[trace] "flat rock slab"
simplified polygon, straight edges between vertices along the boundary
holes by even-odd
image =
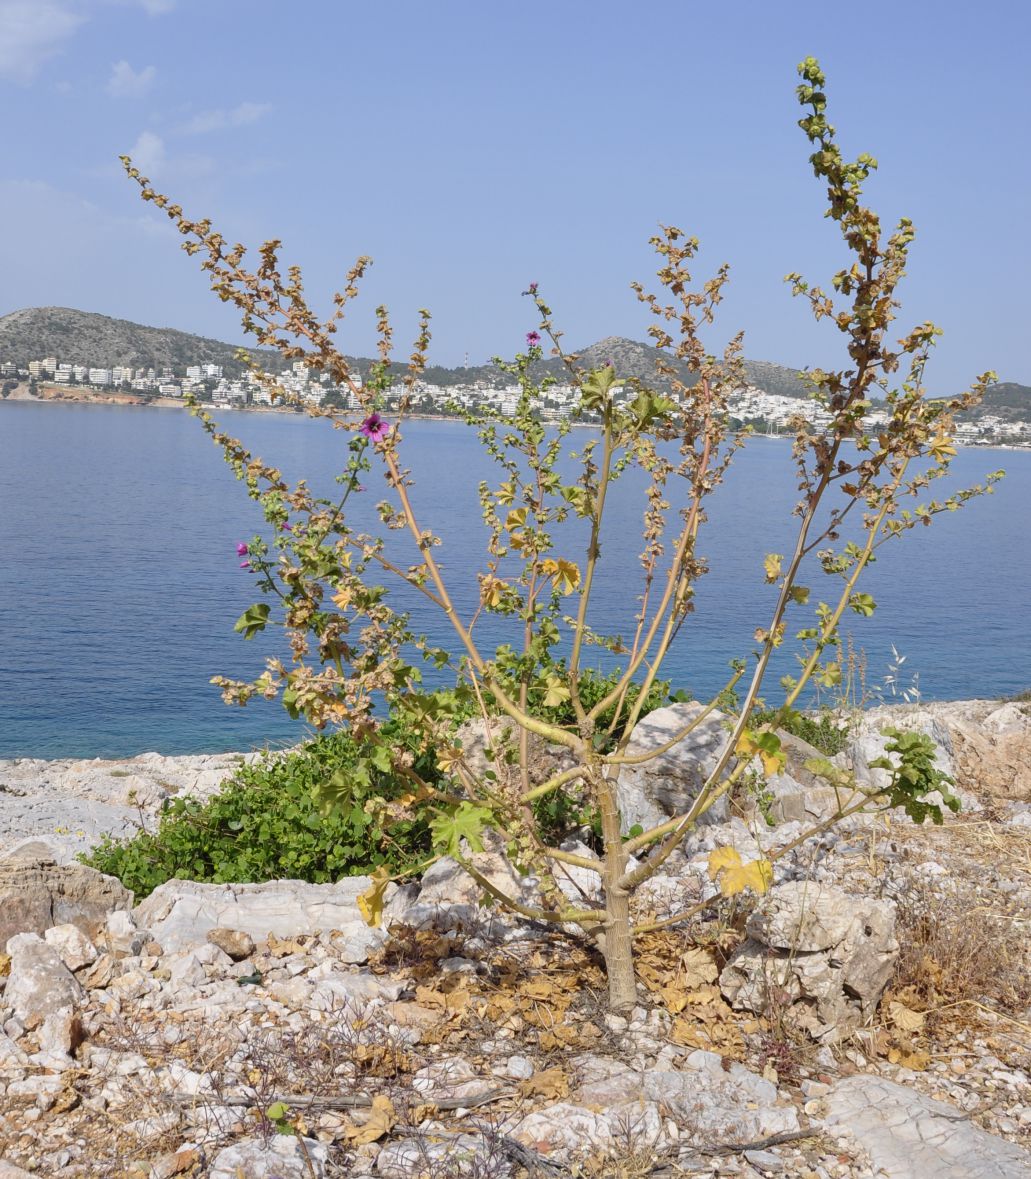
[[[322,931],[341,930],[357,952],[346,960],[360,962],[386,939],[383,931],[368,927],[357,905],[357,897],[371,886],[371,877],[348,877],[333,884],[312,884],[300,881],[280,880],[259,884],[209,884],[173,879],[160,886],[134,910],[137,926],[148,929],[166,953],[192,949],[205,944],[210,931],[218,927],[245,934],[258,943],[272,934],[285,939]],[[397,891],[396,886],[387,887],[388,901]]]
[[[869,1154],[878,1174],[886,1179],[1031,1179],[1031,1153],[974,1125],[959,1109],[882,1078],[874,1076],[855,1076],[839,1081],[825,1099],[829,1113],[826,1124],[846,1128]]]

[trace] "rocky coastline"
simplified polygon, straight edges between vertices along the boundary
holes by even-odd
[[[1015,1179],[1031,1175],[1031,968],[1027,948],[1031,892],[1031,704],[971,701],[874,710],[859,717],[843,758],[861,780],[883,748],[886,722],[932,736],[940,766],[954,777],[964,810],[940,827],[918,827],[900,815],[855,818],[779,858],[770,894],[711,923],[686,922],[645,936],[639,945],[640,1005],[625,1015],[608,1014],[595,997],[601,977],[588,946],[480,905],[479,891],[452,861],[437,861],[418,883],[390,887],[382,929],[367,926],[356,902],[369,880],[222,885],[169,881],[140,903],[116,881],[75,862],[100,837],[155,824],[163,800],[185,794],[206,798],[252,754],[66,761],[0,760],[0,948],[0,1179],[29,1175],[310,1179],[436,1176],[789,1176],[810,1179]],[[832,805],[825,788],[805,779],[798,747],[758,808],[739,803],[700,828],[638,901],[642,913],[668,918],[714,895],[707,859],[714,848],[783,848]],[[622,783],[624,807],[669,807],[719,745],[717,729],[664,755],[659,774]],[[680,721],[679,704],[648,716],[633,740],[658,744]],[[487,851],[480,869],[532,897],[534,879],[516,879],[500,855]]]

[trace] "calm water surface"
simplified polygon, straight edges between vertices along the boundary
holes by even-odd
[[[233,621],[258,596],[235,554],[235,544],[262,529],[261,515],[194,420],[176,410],[2,402],[0,411],[0,757],[126,756],[148,750],[177,753],[238,749],[296,741],[304,731],[277,706],[259,702],[242,709],[225,707],[208,680],[215,673],[250,679],[275,648],[272,636],[246,643],[232,631]],[[893,642],[919,677],[925,699],[1004,695],[1031,687],[1031,632],[1025,620],[1031,600],[1031,453],[965,450],[956,461],[957,485],[980,481],[989,469],[1009,472],[996,494],[884,548],[863,587],[879,601],[875,618],[850,624],[875,681],[884,677]],[[698,612],[685,628],[666,669],[676,685],[706,693],[723,684],[728,659],[749,654],[751,633],[771,607],[772,591],[762,584],[761,555],[787,549],[795,488],[787,443],[754,438],[714,502],[700,546],[713,567],[698,591]],[[416,474],[419,515],[445,537],[441,554],[461,609],[470,611],[476,579],[457,575],[482,567],[483,536],[474,488],[493,471],[472,433],[458,423],[425,421],[406,427],[406,458]],[[226,414],[227,427],[284,472],[329,492],[340,466],[343,436],[324,423],[298,416]],[[603,547],[604,574],[596,594],[595,628],[629,634],[635,606],[639,501],[631,480],[618,487]],[[371,475],[361,514],[383,494]],[[432,617],[423,629],[442,640],[446,633]],[[575,430],[569,441],[574,449],[587,435]]]

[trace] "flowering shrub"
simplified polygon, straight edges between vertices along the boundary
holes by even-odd
[[[689,273],[698,243],[670,225],[651,240],[660,260],[657,293],[633,284],[638,298],[655,319],[649,332],[661,355],[654,383],[622,378],[611,363],[586,372],[568,352],[536,281],[525,292],[537,316],[523,352],[503,366],[521,392],[511,421],[473,421],[498,474],[478,487],[485,532],[485,563],[479,571],[444,568],[441,537],[422,516],[403,452],[407,403],[389,423],[379,414],[390,377],[393,329],[385,307],[378,308],[379,356],[367,381],[359,382],[334,337],[370,261],[357,260],[325,321],[311,310],[296,266],[281,273],[277,241],[266,242],[251,270],[242,245],[229,246],[207,221],[190,221],[125,160],[145,199],[165,209],[210,276],[214,292],[242,310],[244,328],[258,341],[349,388],[361,409],[356,416],[327,414],[348,441],[339,500],[320,498],[248,452],[195,405],[194,411],[263,510],[272,537],[249,542],[247,557],[267,600],[249,607],[236,626],[247,638],[275,622],[287,631],[289,662],[276,658],[250,683],[215,678],[228,702],[273,697],[317,727],[344,725],[361,743],[365,760],[405,790],[363,805],[393,816],[429,805],[434,853],[454,855],[492,899],[534,920],[580,928],[604,953],[613,1008],[636,1001],[632,937],[663,922],[632,923],[630,901],[635,888],[655,874],[708,810],[757,765],[770,772],[784,765],[776,729],[791,718],[810,685],[840,681],[839,629],[846,612],[869,617],[876,604],[858,583],[880,547],[990,488],[990,482],[937,501],[928,491],[953,459],[952,415],[978,401],[992,373],[949,402],[926,399],[921,378],[938,329],[924,322],[893,342],[888,336],[914,230],[905,218],[889,233],[860,198],[874,159],[845,160],[827,118],[823,76],[815,59],[805,59],[798,92],[812,165],[853,262],[833,276],[830,292],[789,274],[791,291],[842,335],[848,358],[842,369],[806,373],[812,396],[831,419],[827,428],[796,421],[793,457],[800,494],[791,552],[756,554],[756,572],[770,588],[770,611],[755,629],[753,650],[737,654],[723,692],[697,709],[665,746],[647,755],[629,752],[630,736],[658,682],[664,659],[691,618],[696,583],[708,566],[698,546],[709,498],[726,477],[744,436],[730,429],[727,397],[743,383],[740,335],[716,358],[703,343],[729,276],[726,266],[696,288]],[[740,700],[723,753],[688,807],[648,831],[625,831],[616,795],[620,770],[660,755],[694,730],[732,693]],[[599,632],[592,623],[592,594],[602,574],[602,525],[612,484],[632,467],[645,475],[637,610],[628,640]],[[546,346],[566,363],[584,412],[600,422],[600,431],[578,447],[579,472],[567,479],[558,465],[570,424],[545,429],[534,408],[554,378],[536,376]],[[539,802],[571,789],[596,819],[598,852],[569,851],[549,841]],[[515,728],[514,775],[475,768],[455,734],[467,709],[478,711],[488,731]],[[912,766],[881,793],[843,792],[839,817],[874,807],[920,802],[909,813],[941,820],[939,808],[920,800],[932,786],[915,751]],[[539,883],[539,903],[525,904],[499,890],[476,864],[487,835]],[[378,533],[359,530],[348,517],[348,499],[368,471],[385,481]],[[418,620],[391,604],[390,581],[403,583],[449,624],[453,644],[432,643]],[[745,865],[713,864],[723,893],[767,888],[772,877],[771,855]],[[799,660],[759,723],[752,717],[774,651],[791,641]],[[622,669],[600,696],[582,691],[590,647],[619,655]],[[557,881],[572,866],[599,877],[601,901],[570,902]],[[444,702],[416,691],[421,661],[453,672],[457,690]],[[353,806],[354,784],[339,774],[316,788],[329,815]],[[569,764],[541,781],[533,779],[532,741],[557,747]],[[426,366],[430,317],[423,311],[405,379],[410,390]],[[418,751],[392,743],[383,728],[384,704],[416,734]],[[480,636],[486,615],[510,624],[513,641],[488,650]],[[477,606],[465,614],[455,605],[454,577],[476,577]],[[384,864],[364,904],[375,921],[391,870]],[[563,524],[578,520],[588,539],[581,552],[565,547]],[[394,531],[410,539],[410,563],[398,562],[386,538]],[[864,420],[875,396],[882,397],[887,421],[874,432]],[[825,595],[802,582],[824,577]],[[420,757],[431,757],[439,778],[427,773]],[[686,506],[671,511],[674,487]]]

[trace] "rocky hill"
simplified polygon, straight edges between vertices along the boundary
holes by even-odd
[[[959,416],[968,420],[993,415],[1006,422],[1031,420],[1031,387],[1013,382],[1001,382],[989,388],[980,406]]]
[[[69,308],[45,307],[19,310],[0,318],[0,362],[11,361],[23,368],[30,360],[53,356],[64,362],[107,367],[122,365],[160,369],[168,367],[180,373],[187,365],[218,364],[230,375],[236,375],[242,367],[235,357],[237,346],[169,328],[156,328],[98,314]],[[276,368],[281,363],[277,354],[268,351],[268,363]]]
[[[31,360],[53,355],[65,362],[102,366],[167,367],[181,373],[188,364],[220,364],[228,376],[239,375],[243,368],[235,357],[239,346],[169,328],[158,328],[71,308],[45,307],[18,310],[0,318],[0,362],[13,362],[22,368]],[[648,344],[621,337],[609,337],[581,349],[577,354],[584,367],[600,366],[611,359],[620,375],[655,382],[659,350]],[[975,419],[992,413],[1007,421],[1031,419],[1031,387],[1012,382],[1001,382],[991,388],[981,406],[964,416]],[[748,382],[770,394],[804,399],[809,394],[798,370],[762,360],[743,361]],[[432,366],[426,370],[426,381],[444,387],[474,384],[498,387],[508,384],[511,378],[491,364],[463,367]],[[278,353],[265,349],[252,349],[269,371],[279,371],[285,366]],[[550,373],[563,381],[566,370],[562,360],[542,360],[536,374]],[[374,362],[369,358],[348,357],[357,372],[365,376]],[[674,364],[685,379],[689,379],[685,367]],[[403,363],[396,365],[398,374],[405,372]]]
[[[236,375],[241,367],[236,358],[237,346],[169,328],[157,328],[71,308],[45,307],[18,310],[0,318],[0,362],[9,361],[23,367],[31,360],[54,355],[64,362],[101,366],[168,367],[180,373],[188,364],[221,364],[228,375]],[[653,381],[658,350],[650,345],[623,338],[610,337],[579,351],[580,360],[589,367],[613,360],[620,374]],[[772,393],[801,397],[807,393],[795,370],[762,361],[745,361],[749,381]],[[426,380],[444,387],[466,384],[505,385],[511,379],[491,364],[453,368],[433,366],[426,372]],[[275,351],[256,350],[269,370],[278,371],[283,363]],[[562,361],[550,359],[541,363],[540,372],[549,372],[561,379],[565,370]],[[374,362],[366,358],[349,358],[364,376]],[[399,375],[405,366],[397,365]]]

